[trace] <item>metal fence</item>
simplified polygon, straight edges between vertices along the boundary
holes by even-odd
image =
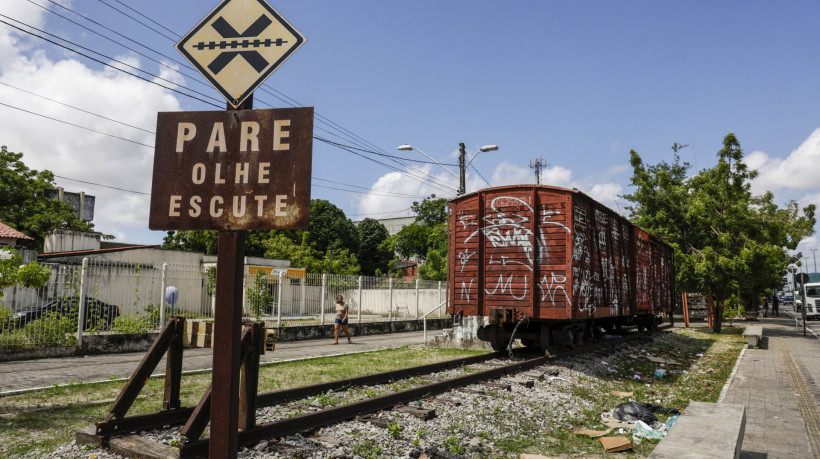
[[[103,262],[86,259],[80,264],[47,264],[52,274],[47,284],[37,290],[18,286],[6,289],[0,300],[0,349],[11,349],[81,345],[83,336],[92,333],[138,333],[158,331],[167,318],[174,314],[205,321],[214,320],[216,267],[181,266],[168,264],[144,266],[138,264]],[[308,273],[300,276],[288,276],[283,273],[252,272],[245,275],[243,290],[243,315],[269,324],[308,325],[334,323],[336,297],[341,294],[349,308],[350,323],[415,319],[436,308],[446,299],[446,282],[321,274]],[[165,301],[165,291],[173,286],[178,293],[174,304]],[[440,309],[430,317],[441,317],[444,310]]]

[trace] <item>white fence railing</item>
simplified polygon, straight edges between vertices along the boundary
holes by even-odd
[[[52,274],[47,284],[37,290],[19,286],[8,288],[0,299],[0,349],[80,345],[84,333],[133,333],[158,331],[164,320],[172,314],[192,319],[212,320],[214,316],[216,269],[169,264],[145,265],[111,262],[102,262],[86,259],[84,264],[49,264]],[[245,274],[243,289],[243,315],[273,324],[307,325],[333,323],[336,297],[341,294],[350,308],[349,319],[351,323],[395,320],[420,319],[420,311],[427,311],[446,300],[446,282],[307,273],[303,276],[289,277],[283,274]],[[175,287],[178,293],[175,304],[165,302],[165,289]],[[85,318],[82,325],[79,317]]]

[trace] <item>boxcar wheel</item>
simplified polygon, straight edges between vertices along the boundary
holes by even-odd
[[[491,346],[494,351],[502,351],[506,349],[508,344],[508,340],[504,339],[504,335],[498,325],[491,325],[489,332],[489,341]]]

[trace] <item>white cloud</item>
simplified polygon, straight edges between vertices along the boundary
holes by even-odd
[[[141,192],[150,192],[153,163],[154,134],[79,111],[57,103],[33,96],[7,86],[0,86],[0,100],[29,111],[121,138],[115,138],[6,107],[0,107],[0,125],[4,126],[0,142],[12,151],[24,153],[23,160],[29,168],[40,170],[47,169],[59,176]],[[0,31],[0,82],[133,126],[154,131],[157,111],[179,111],[180,103],[167,90],[109,68],[99,69],[73,58],[50,59],[43,51],[31,52],[30,41],[5,28]],[[98,231],[116,235],[118,239],[147,230],[149,196],[129,193],[58,178],[56,183],[69,191],[83,191],[96,197],[95,226]],[[44,11],[23,1],[3,0],[0,4],[0,12],[32,24],[42,25]],[[131,54],[117,58],[139,68],[141,61]],[[181,83],[182,79],[163,70],[163,77]]]
[[[444,197],[449,198],[454,196],[457,185],[455,178],[444,173],[440,174],[433,173],[431,164],[418,168],[414,168],[411,172],[412,176],[405,172],[391,172],[382,176],[372,185],[370,193],[358,199],[357,206],[357,215],[350,216],[355,220],[360,220],[368,217],[379,219],[411,215],[407,210],[414,201],[420,201],[425,197],[435,193],[437,197]],[[422,175],[433,177],[435,184],[430,180],[421,180],[415,179]],[[450,192],[443,191],[444,184],[449,187]]]
[[[818,128],[796,149],[789,154],[785,159],[770,156],[763,151],[755,151],[746,156],[746,161],[750,168],[756,169],[760,173],[759,177],[752,182],[752,189],[754,193],[759,194],[769,190],[774,192],[784,189],[818,189],[817,166],[820,162],[820,128]]]

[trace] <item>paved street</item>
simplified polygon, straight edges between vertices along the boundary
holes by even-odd
[[[23,361],[0,362],[0,393],[10,391],[77,382],[97,381],[130,377],[145,353],[134,353],[114,354],[64,358],[53,358]],[[348,344],[342,336],[339,345],[333,345],[330,339],[277,343],[275,351],[266,353],[262,358],[262,362],[268,362],[325,356],[343,353],[356,352],[423,344],[423,332],[359,336],[353,336],[353,344]],[[212,349],[191,348],[185,350],[183,360],[183,371],[208,369],[212,368]],[[157,367],[156,373],[164,373],[165,359]],[[428,332],[428,340],[436,331]]]
[[[804,338],[801,326],[796,328],[791,306],[781,307],[780,318],[761,318],[768,344],[758,349],[749,348],[745,352],[722,403],[746,405],[747,423],[742,447],[743,451],[742,458],[801,458],[820,457],[820,391],[816,382],[820,380],[820,340],[809,332]],[[808,326],[815,330],[819,328],[817,323],[810,322]]]

